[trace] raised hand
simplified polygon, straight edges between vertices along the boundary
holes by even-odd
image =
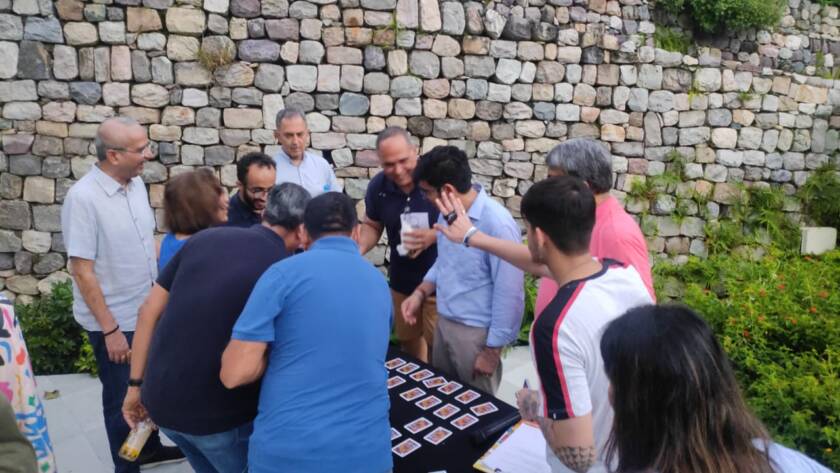
[[[452,193],[442,193],[435,202],[441,213],[445,216],[454,215],[455,219],[450,221],[447,225],[435,224],[434,228],[442,233],[449,240],[456,243],[462,243],[465,235],[469,229],[473,226],[461,201]]]

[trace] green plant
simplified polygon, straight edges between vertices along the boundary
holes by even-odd
[[[738,94],[738,98],[741,103],[744,104],[754,99],[755,95],[747,91],[740,91]]]
[[[654,267],[654,280],[659,300],[677,299],[699,312],[711,326],[731,360],[748,403],[768,428],[775,440],[805,452],[835,470],[840,469],[840,378],[840,276],[840,250],[817,257],[803,257],[770,244],[766,249],[767,254],[759,260],[752,260],[728,253],[712,255],[707,259],[691,258],[682,266],[659,261]]]
[[[657,6],[674,15],[687,14],[700,29],[708,33],[720,32],[726,30],[741,30],[751,28],[771,27],[777,25],[782,16],[783,9],[788,3],[782,0],[657,0]]]
[[[82,330],[73,317],[72,310],[73,297],[70,282],[54,284],[51,294],[42,297],[27,305],[16,305],[15,310],[23,331],[34,372],[39,375],[52,374],[73,373],[83,369],[88,372],[95,372],[95,362],[91,362],[92,350],[84,348],[87,342]]]
[[[518,341],[525,344],[529,344],[529,336],[531,327],[535,317],[535,306],[539,283],[538,278],[530,274],[525,274],[525,311],[523,317],[521,326],[518,337]]]
[[[654,35],[654,41],[655,47],[669,51],[685,54],[687,53],[692,43],[689,37],[684,33],[668,27],[662,26],[657,26]]]
[[[804,212],[808,219],[817,225],[840,228],[840,177],[834,166],[830,164],[826,164],[814,172],[800,189],[798,193],[804,208]]]

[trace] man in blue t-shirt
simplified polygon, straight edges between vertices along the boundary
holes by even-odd
[[[382,274],[362,257],[351,235],[357,223],[353,202],[344,194],[330,192],[311,199],[304,214],[304,225],[313,243],[306,252],[273,265],[260,278],[233,330],[232,338],[222,358],[221,380],[229,389],[251,383],[262,377],[259,409],[250,443],[248,468],[250,473],[271,473],[281,470],[286,473],[383,473],[392,469],[392,463],[385,361],[391,322],[392,305],[388,286]]]
[[[302,226],[303,212],[310,197],[305,189],[295,184],[286,183],[271,189],[261,223],[250,228],[221,227],[204,230],[191,237],[164,269],[140,310],[134,340],[128,391],[123,404],[123,415],[131,426],[148,415],[181,449],[196,472],[241,473],[247,466],[248,442],[257,408],[260,385],[256,383],[231,390],[225,388],[219,378],[221,357],[237,318],[242,311],[255,284],[266,269],[299,248],[305,236]]]

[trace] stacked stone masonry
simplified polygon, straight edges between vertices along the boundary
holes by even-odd
[[[225,186],[235,187],[235,161],[245,153],[257,150],[276,153],[273,117],[284,106],[306,110],[314,150],[329,151],[347,195],[360,200],[371,177],[379,171],[374,148],[376,133],[389,125],[404,126],[418,139],[422,152],[441,144],[458,145],[468,153],[476,180],[517,215],[521,198],[532,183],[546,177],[545,153],[561,141],[575,137],[599,138],[611,146],[615,175],[614,193],[623,199],[634,181],[665,173],[676,151],[685,162],[685,182],[651,204],[627,201],[628,210],[640,216],[654,253],[704,255],[702,215],[718,215],[733,196],[736,184],[779,185],[791,195],[818,166],[836,158],[840,125],[840,83],[816,77],[812,57],[818,50],[825,65],[833,66],[838,49],[838,9],[793,0],[778,31],[745,32],[689,56],[653,48],[651,8],[644,0],[530,0],[473,2],[426,0],[63,0],[0,0],[0,200],[0,288],[7,296],[29,298],[48,291],[53,282],[68,278],[59,218],[62,201],[69,187],[95,163],[93,140],[99,122],[116,115],[130,115],[147,126],[156,156],[142,174],[160,223],[163,187],[169,177],[197,167],[212,166]],[[694,192],[710,197],[704,213],[691,207],[678,225],[669,215],[677,196]],[[370,258],[383,265],[387,252],[380,246]],[[795,215],[798,206],[792,200],[788,209]]]

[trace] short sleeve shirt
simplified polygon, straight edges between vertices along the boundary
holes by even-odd
[[[94,271],[108,308],[123,331],[134,331],[138,309],[146,297],[157,275],[157,267],[154,235],[155,221],[144,183],[138,176],[134,178],[124,187],[96,166],[92,166],[89,172],[71,187],[66,196],[61,211],[61,222],[64,241],[68,256],[94,261]],[[73,281],[74,295],[73,310],[75,319],[86,331],[102,331],[102,329],[85,303],[77,284]]]
[[[608,398],[609,382],[604,371],[600,348],[600,339],[606,325],[633,307],[652,303],[651,297],[635,269],[612,260],[603,260],[601,271],[587,278],[570,282],[559,289],[554,298],[535,320],[530,334],[532,355],[540,378],[545,416],[555,420],[564,420],[592,413],[594,435],[598,458],[591,472],[605,472],[604,449],[612,424],[613,413]],[[549,458],[553,471],[568,471],[552,453]]]
[[[334,191],[338,192],[342,191],[331,166],[323,157],[309,152],[304,152],[304,157],[299,165],[295,166],[287,154],[281,148],[275,158],[276,166],[276,184],[291,182],[302,186],[314,197],[326,192]]]
[[[392,468],[389,416],[389,402],[386,385],[387,371],[384,366],[392,318],[392,301],[384,276],[361,255],[355,242],[346,237],[324,237],[317,240],[309,250],[273,265],[259,280],[234,328],[232,339],[269,343],[268,363],[262,382],[259,413],[255,421],[249,449],[249,473],[274,473],[281,464],[287,472],[310,472],[383,473]],[[330,288],[326,298],[324,288]]]
[[[267,268],[286,256],[285,244],[282,238],[268,228],[259,225],[251,228],[221,227],[204,230],[190,237],[161,273],[157,283],[170,293],[168,304],[154,331],[142,391],[143,402],[153,420],[161,426],[192,435],[204,435],[226,431],[251,420],[256,416],[259,387],[257,383],[229,390],[220,381],[221,356],[229,340],[234,325],[258,279]]]
[[[423,277],[437,259],[437,244],[428,248],[415,259],[400,256],[396,248],[401,242],[400,232],[401,226],[400,216],[405,212],[418,212],[427,214],[429,229],[438,219],[439,212],[435,204],[427,200],[418,186],[414,187],[410,194],[406,194],[381,172],[369,182],[365,197],[366,214],[372,220],[382,224],[386,232],[390,249],[389,276],[389,284],[392,289],[403,294],[410,294],[422,281]]]

